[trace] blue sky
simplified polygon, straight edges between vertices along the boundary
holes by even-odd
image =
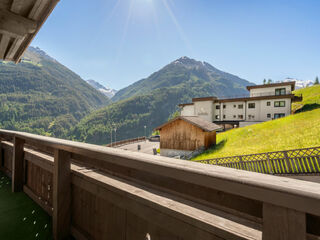
[[[315,76],[320,74],[320,0],[270,0],[266,1],[254,0],[61,0],[33,42],[32,46],[37,46],[68,67],[85,79],[92,79],[116,89],[122,88],[153,73],[169,63],[182,56],[187,56],[198,60],[205,61],[222,70],[233,74],[255,83],[261,83],[264,78],[270,78],[274,80],[282,80],[287,77],[314,80]]]

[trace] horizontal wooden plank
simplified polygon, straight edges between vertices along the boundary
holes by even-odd
[[[158,224],[169,231],[178,233],[180,229],[180,234],[185,234],[183,237],[187,239],[193,238],[195,233],[202,235],[203,239],[211,239],[212,235],[218,236],[224,239],[261,239],[261,232],[257,230],[230,220],[222,216],[224,213],[215,214],[213,209],[171,195],[146,188],[106,174],[103,174],[95,170],[90,171],[86,169],[82,171],[73,171],[72,180],[73,184],[90,192],[95,195],[106,199],[114,204],[150,221],[149,216],[152,216],[152,220],[154,224]],[[166,215],[166,223],[163,222],[163,218],[159,215]]]
[[[54,167],[53,157],[33,150],[27,149],[25,147],[25,159],[46,170],[52,173],[53,173],[53,165]]]
[[[0,29],[16,34],[22,37],[23,37],[27,34],[30,34],[35,32],[37,28],[37,22],[33,21],[30,19],[21,16],[12,12],[2,9],[0,9],[1,20],[0,25]]]

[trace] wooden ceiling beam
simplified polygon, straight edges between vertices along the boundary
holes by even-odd
[[[20,46],[24,39],[25,38],[16,38],[12,44],[5,57],[9,60],[11,61],[15,59],[15,57],[17,54],[17,52]]]
[[[27,34],[31,34],[35,32],[37,29],[37,22],[24,17],[18,15],[9,11],[2,9],[0,9],[0,29],[19,35],[19,36],[23,37]]]
[[[0,59],[4,59],[5,57],[6,52],[10,39],[10,38],[8,35],[4,35],[3,33],[0,43]]]
[[[37,20],[39,19],[41,14],[45,8],[48,4],[48,0],[37,0],[34,5],[34,6],[29,14],[29,16],[28,16],[30,19]]]
[[[18,13],[20,12],[24,5],[24,2],[27,0],[13,0],[11,7],[11,12]]]

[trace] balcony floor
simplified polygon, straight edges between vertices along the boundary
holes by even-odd
[[[0,171],[0,239],[13,240],[17,240],[22,239],[26,240],[33,239],[52,239],[52,230],[51,217],[34,202],[27,195],[22,192],[18,193],[11,193],[11,180]]]

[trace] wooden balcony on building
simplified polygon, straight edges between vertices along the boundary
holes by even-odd
[[[35,135],[19,132],[0,130],[1,170],[12,178],[12,191],[23,191],[27,194],[53,217],[53,232],[55,239],[64,239],[70,235],[77,239],[171,239],[209,240],[216,239],[257,239],[270,240],[283,239],[298,240],[307,239],[314,240],[320,238],[320,185],[315,183],[221,167],[125,151],[117,149]]]

